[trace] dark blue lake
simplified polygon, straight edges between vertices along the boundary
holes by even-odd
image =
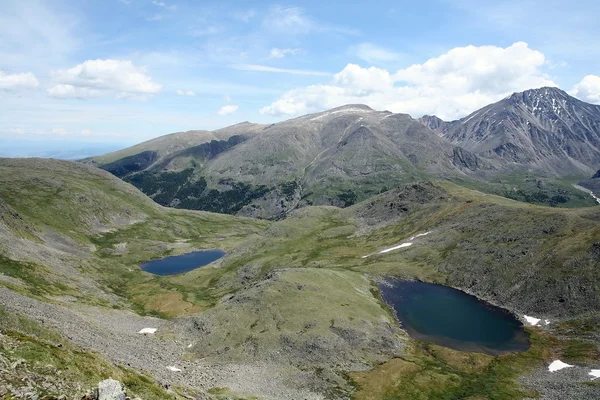
[[[492,305],[466,293],[446,286],[414,281],[406,281],[387,279],[385,283],[380,283],[379,287],[384,301],[393,308],[402,326],[411,337],[457,350],[479,352],[495,355],[510,352],[526,351],[529,347],[529,335],[524,329],[522,324],[514,315],[503,309]]]
[[[225,255],[225,251],[216,249],[217,250],[208,250],[198,251],[151,261],[141,264],[140,268],[144,271],[157,275],[172,275],[184,273],[199,268],[219,259]]]

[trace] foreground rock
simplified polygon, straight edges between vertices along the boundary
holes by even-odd
[[[87,393],[81,400],[124,400],[128,398],[121,383],[113,379],[108,379],[99,383],[97,388],[94,389]]]

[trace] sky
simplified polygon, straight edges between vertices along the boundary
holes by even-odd
[[[18,148],[23,153],[83,146],[126,146],[172,132],[201,129],[216,129],[244,121],[270,123],[351,103],[367,104],[375,109],[407,113],[416,118],[431,113],[447,120],[458,119],[513,92],[554,85],[585,101],[600,104],[600,2],[596,0],[531,0],[307,1],[287,3],[263,1],[117,0],[0,0],[0,148]]]

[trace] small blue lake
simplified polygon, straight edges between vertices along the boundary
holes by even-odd
[[[198,251],[151,261],[141,264],[140,267],[143,271],[158,275],[172,275],[184,273],[202,267],[215,261],[223,257],[226,253],[222,250],[217,249],[215,250],[208,250]]]
[[[389,279],[379,285],[383,300],[393,308],[400,323],[410,336],[421,341],[431,342],[449,348],[462,351],[480,352],[495,355],[511,352],[526,351],[530,346],[529,335],[524,329],[522,324],[514,315],[503,309],[492,305],[466,293],[446,286],[420,282]]]

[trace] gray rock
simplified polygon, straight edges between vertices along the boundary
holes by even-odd
[[[103,381],[98,384],[98,400],[125,400],[127,397],[122,385],[120,382],[113,379],[108,379]]]
[[[512,163],[520,169],[528,168],[558,176],[565,176],[570,174],[595,173],[600,162],[600,106],[585,103],[556,88],[545,87],[514,94],[498,102],[487,106],[457,121],[445,122],[434,116],[424,116],[420,121],[445,139],[481,157],[495,158]],[[466,160],[459,156],[461,162]],[[474,160],[467,162],[472,165]]]

